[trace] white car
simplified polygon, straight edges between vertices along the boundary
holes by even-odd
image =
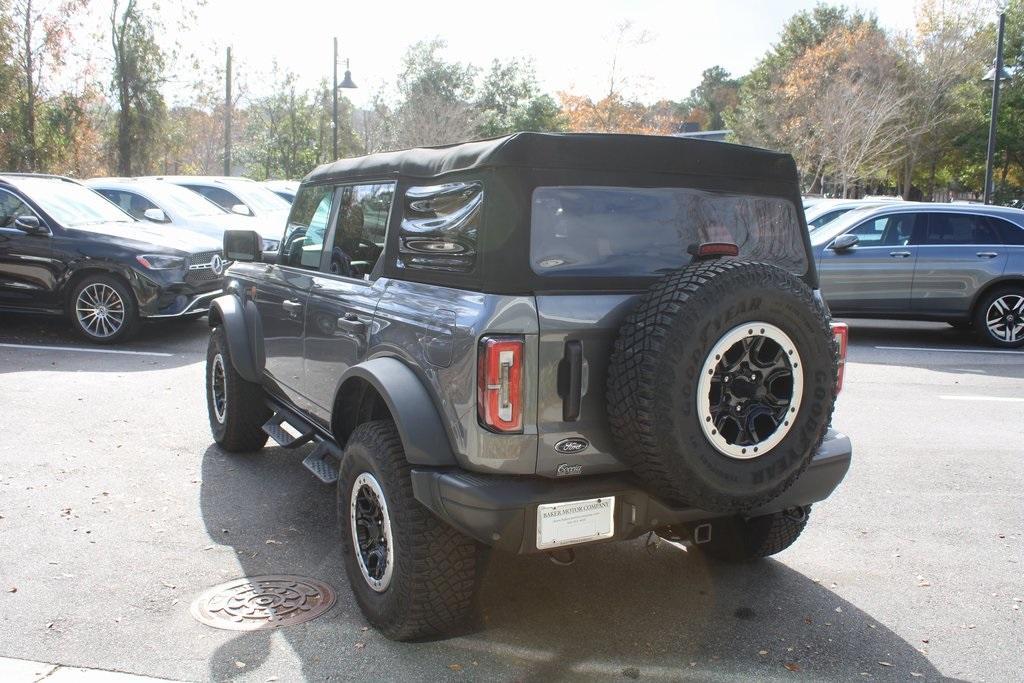
[[[876,206],[887,203],[887,200],[849,199],[841,199],[819,198],[810,205],[805,204],[805,215],[809,232],[813,232],[851,210]]]
[[[155,176],[156,179],[184,187],[201,195],[226,210],[237,215],[247,217],[247,229],[255,230],[262,235],[267,234],[274,235],[273,239],[280,240],[284,232],[286,223],[291,207],[288,202],[258,182],[245,178],[225,176]]]
[[[207,235],[220,242],[227,229],[252,229],[251,221],[247,218],[230,213],[206,198],[177,185],[147,178],[95,178],[84,182],[87,186],[99,193],[139,220],[160,224],[168,224],[178,228]],[[259,230],[264,242],[265,253],[277,255],[282,231],[267,225]]]
[[[287,201],[291,205],[294,201],[297,193],[300,186],[300,182],[291,180],[267,180],[260,183],[276,194]]]

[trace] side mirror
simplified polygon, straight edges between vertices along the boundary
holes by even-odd
[[[224,249],[224,259],[228,261],[251,262],[260,262],[263,251],[263,240],[259,233],[249,230],[232,230],[224,231],[223,243]]]
[[[847,233],[836,238],[831,245],[832,250],[836,252],[843,252],[851,249],[859,243],[859,237],[856,235]]]
[[[159,223],[165,223],[170,222],[165,213],[160,208],[151,208],[144,211],[143,216],[148,221]]]
[[[231,207],[231,212],[240,215],[247,216],[251,216],[253,215],[249,207],[244,204],[236,204]]]
[[[22,215],[17,217],[16,218],[14,224],[16,228],[30,234],[37,234],[47,232],[36,215]]]

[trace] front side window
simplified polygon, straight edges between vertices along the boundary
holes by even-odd
[[[931,213],[928,217],[928,224],[921,244],[954,246],[959,245],[991,245],[1001,243],[985,217],[958,213]]]
[[[137,219],[143,219],[145,210],[159,207],[154,204],[143,197],[134,193],[122,191],[108,190],[97,190],[101,194]]]
[[[25,202],[15,195],[0,189],[0,228],[15,228],[15,222],[19,217],[28,215],[35,216],[35,213]]]
[[[770,262],[800,276],[806,273],[808,267],[802,229],[795,204],[783,198],[731,194],[683,188],[651,188],[584,186],[538,187],[533,191],[531,229],[531,264],[534,272],[547,276],[651,276],[666,273],[688,265],[693,258],[687,252],[688,246],[709,242],[729,242],[738,245],[741,258]]]
[[[863,223],[848,232],[858,237],[858,247],[880,246],[890,247],[895,246],[905,246],[910,243],[913,233],[916,214],[893,214],[878,217]]]
[[[377,183],[343,187],[328,267],[331,273],[361,279],[368,279],[384,250],[387,226],[394,195],[395,183]]]
[[[297,195],[289,216],[280,253],[281,264],[313,270],[319,269],[325,236],[333,202],[335,188],[331,186],[308,186],[302,188]]]
[[[231,211],[233,206],[243,203],[233,194],[223,189],[217,187],[195,186],[187,186],[226,210]]]

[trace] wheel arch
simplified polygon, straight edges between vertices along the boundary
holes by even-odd
[[[255,305],[251,302],[242,303],[236,295],[228,294],[216,298],[211,303],[208,315],[208,323],[211,328],[220,327],[224,330],[232,363],[238,373],[246,380],[258,384],[262,383],[262,371],[265,361],[262,344],[262,331]]]
[[[72,304],[71,298],[79,284],[85,279],[91,276],[108,276],[114,278],[127,289],[135,300],[134,304],[138,307],[139,297],[131,281],[124,274],[113,268],[91,265],[77,268],[69,273],[62,287],[61,299],[64,311],[70,313]]]
[[[342,376],[331,412],[331,429],[339,444],[343,445],[357,425],[372,419],[391,418],[398,430],[408,462],[412,464],[434,466],[452,466],[457,464],[446,432],[433,400],[416,374],[404,362],[392,357],[378,357],[351,367]]]
[[[1014,286],[1024,289],[1024,275],[1007,275],[999,278],[988,283],[976,293],[969,309],[969,318],[973,320],[977,312],[977,308],[982,301],[992,292],[1003,287]]]

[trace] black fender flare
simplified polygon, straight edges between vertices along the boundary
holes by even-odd
[[[255,305],[250,300],[243,304],[237,296],[229,294],[215,298],[211,303],[208,318],[210,328],[221,326],[224,330],[232,363],[237,372],[246,380],[255,383],[261,383],[265,357],[263,353],[261,324]]]
[[[339,392],[344,390],[346,383],[357,378],[367,382],[380,394],[391,413],[401,438],[407,461],[411,464],[443,467],[457,465],[447,433],[432,398],[419,378],[405,363],[393,357],[378,357],[350,367],[343,375],[339,384]]]

